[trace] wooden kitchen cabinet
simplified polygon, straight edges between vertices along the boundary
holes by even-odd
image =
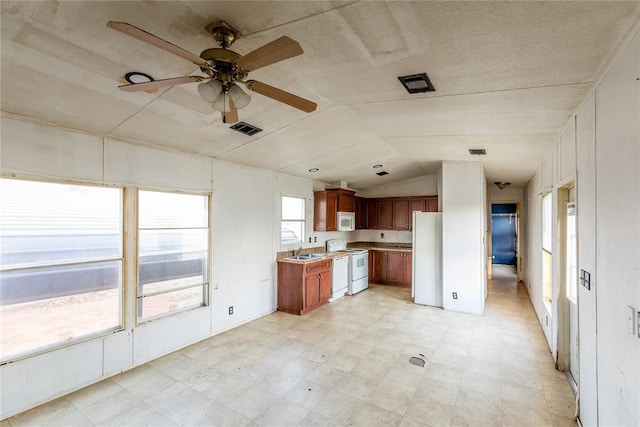
[[[411,287],[412,265],[412,253],[408,251],[398,251],[370,250],[370,280],[376,283],[404,287]]]
[[[322,259],[317,261],[302,263],[278,261],[278,310],[293,314],[302,315],[327,303],[331,295],[331,259]]]
[[[392,202],[392,228],[396,230],[412,230],[412,214],[409,208],[409,200],[397,200]]]
[[[388,200],[377,200],[377,229],[393,229],[393,202]]]
[[[438,196],[415,196],[413,197],[396,197],[363,199],[366,206],[362,207],[363,211],[366,210],[366,229],[392,230],[397,230],[412,231],[413,211],[428,212],[438,212]]]
[[[356,207],[355,192],[343,189],[330,189],[328,190],[314,192],[314,231],[337,231],[338,227],[337,222],[337,212],[356,212]]]
[[[355,213],[356,229],[367,229],[367,199],[359,197],[355,197],[355,206],[356,210]]]

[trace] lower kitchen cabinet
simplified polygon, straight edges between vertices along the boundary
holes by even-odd
[[[278,310],[293,314],[302,315],[326,303],[331,296],[331,259],[321,259],[323,260],[302,263],[278,261]]]
[[[398,251],[370,250],[370,277],[371,281],[380,284],[385,284],[403,287],[411,287],[412,263],[412,253],[408,251]]]

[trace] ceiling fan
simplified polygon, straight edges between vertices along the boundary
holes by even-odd
[[[304,53],[299,43],[285,36],[266,44],[243,56],[228,49],[240,36],[239,32],[222,21],[208,25],[206,29],[214,38],[220,47],[207,49],[198,56],[128,23],[108,21],[108,27],[143,41],[196,64],[206,76],[186,76],[118,86],[121,90],[130,92],[145,91],[182,84],[199,82],[198,91],[202,98],[211,103],[211,107],[221,112],[223,123],[234,123],[238,121],[237,109],[246,107],[251,99],[236,83],[241,83],[248,89],[306,112],[311,112],[316,109],[317,104],[286,91],[255,80],[245,80],[249,72]]]

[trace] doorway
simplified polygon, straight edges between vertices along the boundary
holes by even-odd
[[[491,209],[491,249],[492,255],[491,260],[491,264],[517,266],[517,247],[518,229],[517,204],[513,203],[502,203],[500,204],[492,204]]]

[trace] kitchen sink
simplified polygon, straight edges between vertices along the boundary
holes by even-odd
[[[300,255],[287,257],[286,259],[291,260],[297,260],[302,261],[319,259],[324,257],[324,255],[316,254],[309,254],[307,255]]]

